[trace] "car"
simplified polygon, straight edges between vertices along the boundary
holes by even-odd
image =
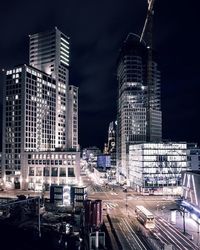
[[[66,234],[69,234],[70,232],[71,225],[68,223],[66,225]]]

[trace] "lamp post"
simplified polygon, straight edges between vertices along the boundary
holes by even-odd
[[[38,197],[38,232],[40,238],[41,236],[41,227],[40,214],[40,197]]]
[[[185,214],[186,212],[184,207],[180,206],[179,212],[180,212],[183,218],[183,233],[185,236],[186,232],[185,221]]]
[[[126,201],[125,205],[126,209],[126,214],[127,212],[128,205],[127,194],[127,190],[126,193]]]
[[[199,237],[200,239],[200,224],[198,220],[197,223],[197,235],[198,233],[197,238],[197,246],[199,246],[200,244],[199,239],[200,241]]]

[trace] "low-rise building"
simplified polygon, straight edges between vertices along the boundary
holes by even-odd
[[[188,158],[187,156],[188,160],[188,168],[191,170],[200,170],[200,148],[198,148],[197,144],[193,143],[191,144],[190,145],[189,143],[187,152]]]
[[[100,228],[103,222],[102,205],[102,200],[86,200],[84,203],[85,213],[84,226],[88,229],[95,229],[93,230]]]
[[[106,182],[107,182],[108,178],[107,177],[107,170],[100,168],[94,168],[94,174],[93,172],[94,180],[97,184],[102,184]]]
[[[100,153],[101,155],[101,151],[98,147],[94,146],[91,146],[93,147],[84,148],[82,151],[82,157],[83,159],[88,161],[89,162],[95,162],[97,161],[97,157]]]
[[[146,143],[131,145],[129,147],[129,156],[128,175],[127,184],[134,188],[137,191],[143,193],[156,194],[167,194],[171,193],[176,194],[180,194],[182,190],[181,185],[182,185],[181,176],[182,171],[187,170],[187,143],[166,142],[168,143],[161,142],[163,143]]]
[[[100,168],[106,169],[111,167],[111,156],[108,154],[101,154],[97,156],[97,167]]]
[[[55,204],[58,205],[63,205],[67,206],[71,205],[71,187],[66,185],[51,185],[50,190],[50,202]]]
[[[22,169],[24,169],[23,173],[23,177],[25,180],[26,185],[23,187],[26,189],[30,189],[38,191],[43,189],[48,190],[52,184],[61,185],[59,184],[66,185],[76,185],[79,183],[80,171],[80,152],[67,152],[61,151],[63,152],[58,152],[27,152],[24,157],[23,161],[24,161],[27,167]],[[22,181],[24,180],[19,180]]]
[[[86,187],[78,186],[72,186],[71,189],[71,200],[73,204],[74,208],[83,208],[84,206],[84,202],[86,198],[87,194],[87,189]]]

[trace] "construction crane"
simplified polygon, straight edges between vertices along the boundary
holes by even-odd
[[[155,0],[146,0],[148,1],[148,5],[147,16],[145,22],[140,38],[140,43],[144,38],[146,31],[148,36],[149,34],[151,37],[147,36],[147,42],[148,46],[152,46],[152,23],[153,9],[154,4]]]
[[[152,61],[153,61],[152,55],[153,39],[152,33],[153,21],[153,16],[154,12],[153,9],[155,0],[147,0],[148,4],[148,7],[146,19],[144,25],[140,38],[140,42],[145,41],[148,50],[147,71],[147,122],[147,141],[151,141],[151,117],[151,113],[152,105],[154,97],[154,87],[153,74],[152,69],[153,65]]]

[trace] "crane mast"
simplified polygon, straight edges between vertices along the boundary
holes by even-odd
[[[146,104],[147,110],[147,141],[151,141],[151,113],[152,105],[154,97],[153,96],[154,90],[153,71],[152,69],[153,65],[152,51],[153,43],[152,29],[153,27],[153,15],[154,13],[153,8],[155,0],[147,0],[148,6],[147,14],[142,32],[140,37],[140,41],[141,43],[144,39],[145,41],[147,46],[148,52],[147,57],[147,106]],[[145,37],[146,39],[143,38]]]
[[[140,43],[144,38],[145,34],[147,31],[147,36],[150,31],[152,36],[152,24],[153,8],[155,0],[147,0],[148,2],[148,6],[147,15],[145,21],[145,22],[140,38]],[[147,41],[148,40],[147,42],[148,46],[152,45],[153,44],[148,44],[148,43],[152,43],[152,41],[150,41],[150,38],[151,37],[147,37]]]

